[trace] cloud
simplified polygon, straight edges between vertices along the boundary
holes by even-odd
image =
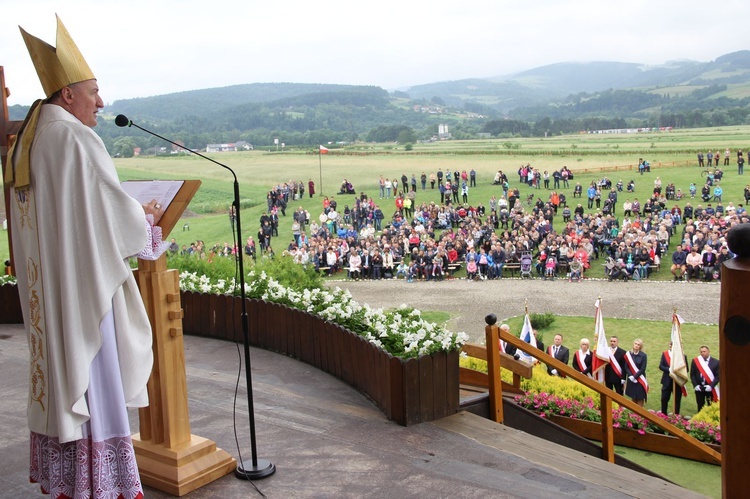
[[[712,3],[715,20],[707,16],[705,8],[670,0],[655,2],[636,0],[615,4],[590,0],[519,2],[479,0],[470,3],[384,0],[373,4],[335,0],[323,3],[285,0],[265,2],[231,0],[210,3],[188,0],[114,2],[110,0],[70,0],[64,4],[43,0],[34,2],[33,8],[19,2],[5,4],[0,22],[0,33],[7,86],[11,89],[10,104],[29,104],[43,94],[16,25],[54,45],[54,13],[58,12],[98,77],[105,101],[254,82],[295,82],[369,84],[391,89],[438,81],[508,74],[556,62],[601,60],[658,64],[674,59],[709,60],[746,47],[744,30],[727,25],[726,17],[750,19],[750,3],[729,0]]]

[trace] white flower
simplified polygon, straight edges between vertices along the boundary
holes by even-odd
[[[353,331],[380,348],[384,348],[382,340],[389,339],[388,344],[401,344],[407,356],[428,354],[439,349],[449,351],[461,347],[468,339],[468,335],[462,332],[453,334],[442,326],[424,320],[421,316],[421,311],[409,308],[406,304],[401,304],[397,310],[385,312],[381,309],[373,309],[367,304],[358,304],[347,290],[335,289],[311,289],[299,290],[287,287],[262,272],[258,277],[253,270],[248,273],[249,281],[245,285],[245,292],[250,293],[263,289],[262,300],[285,303],[334,322],[354,320],[363,324],[361,330]],[[228,281],[224,279],[213,280],[205,275],[199,276],[195,273],[184,271],[180,273],[180,287],[184,290],[194,290],[209,293],[234,292],[237,285],[233,277]]]

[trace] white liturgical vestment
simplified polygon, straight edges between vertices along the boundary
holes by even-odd
[[[11,192],[12,240],[19,291],[30,348],[30,389],[28,405],[29,430],[58,439],[62,443],[83,438],[82,426],[89,420],[89,407],[85,396],[89,383],[90,367],[102,344],[100,324],[110,310],[114,313],[117,352],[126,406],[143,408],[148,402],[146,387],[153,363],[151,330],[144,306],[127,259],[143,249],[147,240],[144,208],[122,190],[114,166],[99,136],[64,109],[54,104],[45,104],[42,109],[31,150],[31,187]]]

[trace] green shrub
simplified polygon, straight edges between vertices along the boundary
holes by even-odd
[[[541,330],[548,328],[555,320],[554,314],[550,313],[544,313],[542,314],[534,313],[530,314],[530,318],[531,324],[534,329]]]
[[[599,396],[597,393],[574,380],[555,376],[551,376],[547,373],[546,365],[540,363],[534,367],[532,379],[521,379],[521,389],[529,393],[544,393],[571,400],[575,400],[583,403],[588,398],[593,399],[595,407],[598,407]],[[466,368],[485,373],[487,373],[487,362],[483,360],[470,357],[462,357],[459,361],[460,367]],[[503,369],[501,375],[502,380],[508,383],[512,383],[513,373],[507,369]]]
[[[234,258],[228,257],[214,257],[212,261],[205,259],[201,259],[194,256],[184,256],[177,254],[171,255],[167,255],[167,266],[173,269],[177,269],[181,272],[185,271],[207,276],[212,279],[216,280],[221,279],[228,280],[236,276],[237,272],[235,266],[236,262]]]
[[[310,264],[305,266],[294,262],[292,257],[288,255],[277,255],[273,258],[259,258],[256,263],[249,265],[257,273],[264,272],[284,286],[298,290],[322,288],[322,280],[319,273],[315,271],[314,266]]]
[[[710,405],[705,405],[699,412],[692,417],[691,422],[704,422],[712,424],[718,426],[720,425],[720,403],[714,403]]]

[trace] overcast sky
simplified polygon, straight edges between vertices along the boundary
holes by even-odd
[[[10,104],[29,104],[44,95],[17,26],[55,46],[55,13],[59,14],[98,79],[105,104],[121,99],[256,82],[291,82],[377,85],[390,90],[439,81],[499,76],[558,62],[585,61],[610,61],[660,64],[680,58],[705,62],[734,51],[750,49],[750,3],[746,0],[719,0],[705,3],[670,0],[629,0],[621,2],[594,0],[470,0],[330,1],[179,0],[68,0],[64,2],[40,0],[0,0],[0,63],[5,69],[6,86],[11,90]]]

